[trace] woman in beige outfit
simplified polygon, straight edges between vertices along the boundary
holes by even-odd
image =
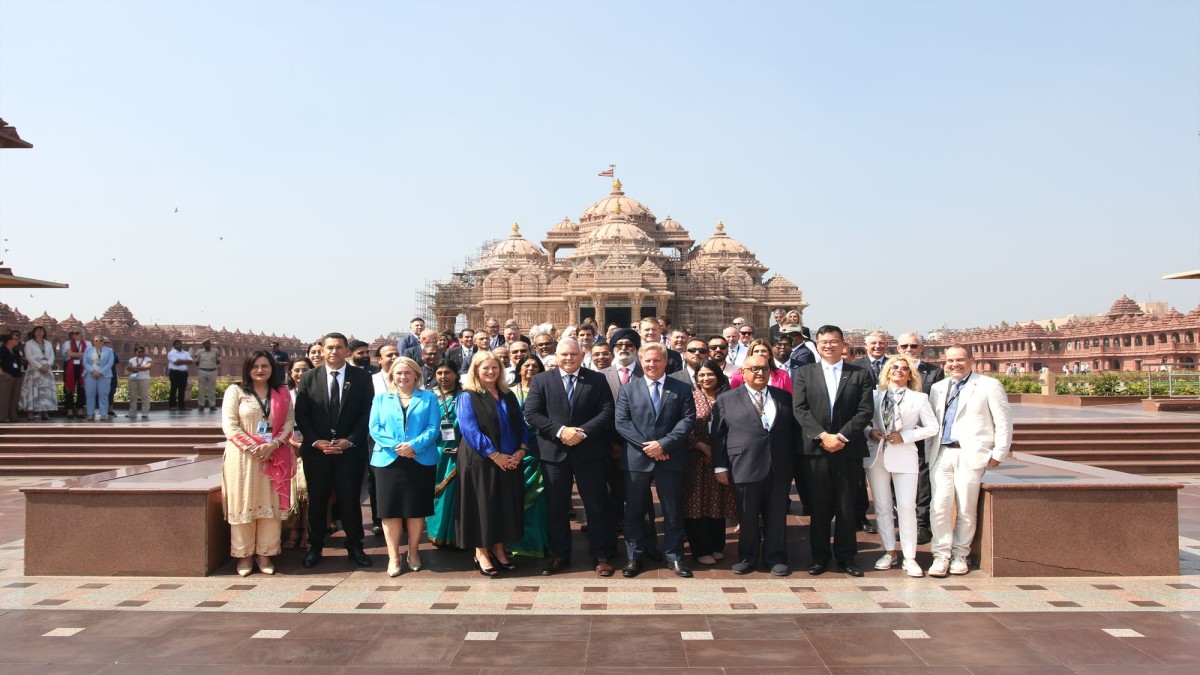
[[[244,363],[241,384],[228,386],[223,399],[223,428],[227,441],[224,456],[222,488],[226,518],[231,527],[231,555],[238,559],[238,573],[243,576],[250,575],[255,561],[265,574],[274,574],[274,568],[270,558],[281,551],[281,525],[293,509],[291,484],[296,464],[289,442],[293,428],[293,408],[290,395],[285,387],[274,387],[278,365],[266,351],[256,351]]]

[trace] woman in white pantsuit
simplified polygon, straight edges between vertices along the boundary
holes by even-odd
[[[916,500],[919,466],[917,441],[935,436],[938,431],[938,424],[927,395],[921,392],[921,379],[917,373],[916,362],[904,355],[890,357],[881,369],[878,388],[874,395],[874,415],[872,423],[864,430],[868,437],[870,454],[864,463],[874,502],[876,524],[885,552],[874,567],[879,570],[887,570],[900,562],[895,553],[895,524],[893,518],[893,485],[895,489],[895,506],[899,521],[901,549],[904,555],[903,568],[909,576],[923,577],[923,570],[915,561],[917,534]]]

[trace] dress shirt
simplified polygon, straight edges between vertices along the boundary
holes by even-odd
[[[832,364],[822,361],[822,367],[828,392],[830,411],[832,416],[838,387],[842,370],[843,362],[839,359],[836,363]]]
[[[192,360],[192,355],[188,351],[181,349],[173,349],[168,354],[168,369],[174,371],[181,371],[186,372]],[[178,363],[181,359],[185,363]]]
[[[386,374],[382,372],[372,374],[372,381],[374,394],[378,395],[382,393],[388,393]]]

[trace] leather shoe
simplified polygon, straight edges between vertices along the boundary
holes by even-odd
[[[614,569],[607,559],[600,559],[596,561],[595,570],[599,577],[611,577],[614,573]]]
[[[569,564],[568,562],[562,559],[554,558],[541,568],[540,573],[544,576],[550,576],[558,573],[564,570]]]
[[[372,566],[372,562],[361,547],[353,547],[351,548],[347,548],[347,557],[353,561],[359,566],[364,567],[368,567]]]
[[[922,545],[930,543],[932,539],[932,534],[930,528],[926,527],[918,527],[917,544]]]
[[[744,575],[753,571],[755,565],[751,562],[742,560],[736,563],[732,566],[732,570],[735,574]]]
[[[877,533],[877,529],[869,520],[864,520],[858,524],[858,530],[869,534],[873,534]]]
[[[862,570],[854,563],[847,563],[839,566],[839,570],[852,577],[864,577]]]
[[[622,570],[623,577],[628,578],[632,578],[638,576],[644,569],[640,559],[633,559],[627,560]]]
[[[674,572],[676,576],[684,578],[689,578],[693,577],[693,574],[689,568],[680,560],[673,560],[667,562],[667,568]]]
[[[657,547],[648,548],[644,555],[651,560],[656,562],[660,562],[664,560],[663,554]]]
[[[771,574],[778,577],[785,577],[790,575],[790,570],[788,566],[784,564],[776,564],[771,567]]]
[[[319,564],[323,556],[322,551],[319,547],[312,547],[304,557],[302,561],[303,568],[311,568]]]
[[[814,562],[807,568],[807,572],[811,575],[815,576],[823,574],[827,569],[827,563]]]

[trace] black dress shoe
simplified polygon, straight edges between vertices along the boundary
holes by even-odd
[[[321,548],[313,547],[307,552],[302,561],[303,568],[311,568],[317,565],[323,557]]]
[[[374,536],[383,536],[383,529],[381,525],[373,525],[371,529]]]
[[[353,561],[359,566],[364,567],[368,567],[372,566],[372,562],[369,556],[367,556],[361,547],[352,547],[347,549],[347,557]]]
[[[689,568],[680,560],[667,561],[667,568],[673,572],[677,576],[684,578],[692,578],[693,574]]]
[[[839,570],[852,577],[864,577],[862,570],[854,563],[849,563],[844,565],[839,565]]]
[[[541,576],[550,576],[559,573],[569,566],[569,564],[566,560],[554,558],[540,569]]]
[[[930,528],[926,527],[918,527],[917,544],[922,545],[930,543],[932,539],[932,534]]]
[[[827,564],[825,563],[814,562],[807,568],[807,572],[811,575],[817,576],[823,574],[827,569]]]
[[[660,562],[664,560],[664,556],[662,552],[655,547],[651,547],[643,554],[649,559],[656,562]]]
[[[632,578],[638,576],[643,570],[643,566],[640,560],[635,558],[636,559],[627,560],[622,570],[622,575],[627,578]]]
[[[857,527],[858,530],[869,534],[873,534],[877,533],[877,529],[871,522],[867,520],[863,520]]]

